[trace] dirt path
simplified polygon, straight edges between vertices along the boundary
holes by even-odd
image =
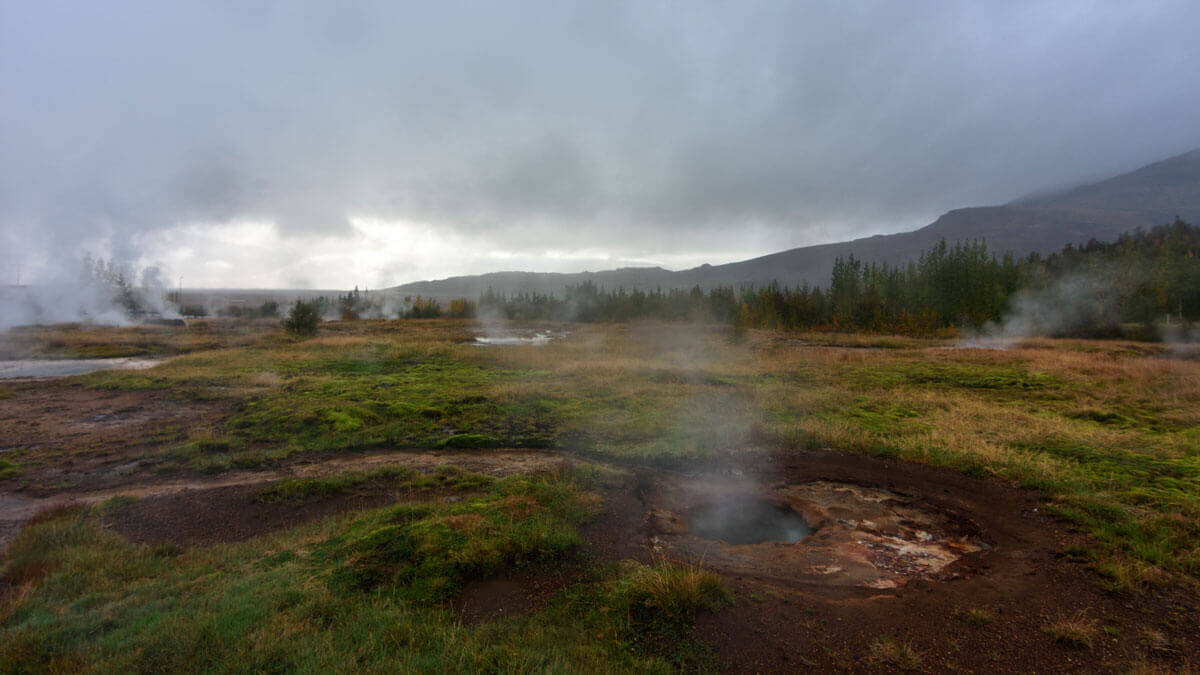
[[[367,471],[384,466],[403,466],[427,473],[442,465],[453,465],[465,470],[497,476],[552,470],[567,462],[563,455],[554,452],[521,450],[469,451],[447,450],[443,451],[389,451],[316,458],[310,457],[300,458],[282,467],[260,470],[237,470],[211,477],[176,478],[163,480],[134,480],[124,485],[94,490],[68,490],[45,497],[33,497],[14,492],[0,492],[0,552],[17,533],[24,523],[43,510],[75,504],[96,504],[120,495],[140,499],[247,486],[259,486],[289,478],[312,478],[352,471]]]
[[[268,469],[236,470],[210,477],[183,470],[160,474],[163,448],[217,425],[231,413],[230,402],[197,401],[158,391],[113,391],[89,389],[72,380],[43,380],[5,383],[5,396],[0,397],[0,458],[13,457],[19,469],[15,477],[0,481],[0,552],[16,534],[23,523],[42,510],[72,504],[94,504],[116,496],[147,498],[264,484],[291,477],[311,477],[389,465],[409,466],[425,473],[442,464],[453,464],[470,471],[497,475],[544,470],[563,463],[560,454],[532,451],[396,451],[296,457]]]

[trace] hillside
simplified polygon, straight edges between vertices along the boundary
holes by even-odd
[[[489,288],[510,294],[520,291],[561,294],[565,287],[589,281],[608,288],[646,289],[771,283],[827,285],[835,258],[853,256],[867,262],[899,263],[912,259],[944,238],[948,242],[984,239],[992,251],[1011,251],[1021,256],[1032,252],[1047,253],[1092,239],[1111,240],[1124,231],[1171,222],[1176,216],[1192,222],[1200,222],[1200,150],[1195,150],[1116,177],[1059,192],[1023,198],[1005,205],[956,209],[946,213],[931,224],[916,231],[793,249],[751,259],[722,265],[706,265],[675,272],[657,268],[634,268],[566,274],[552,273],[503,272],[405,284],[391,289],[399,293],[443,298],[476,297]]]

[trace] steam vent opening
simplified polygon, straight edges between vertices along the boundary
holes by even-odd
[[[735,545],[771,542],[795,543],[812,534],[813,530],[801,516],[789,507],[778,505],[759,499],[740,499],[721,503],[708,504],[694,509],[688,518],[690,531],[696,536],[704,539],[715,540]]]
[[[949,567],[964,556],[985,552],[991,547],[978,525],[951,505],[936,505],[917,495],[872,486],[818,479],[798,482],[778,481],[771,483],[725,472],[684,475],[659,474],[648,480],[641,493],[645,509],[645,529],[651,549],[683,560],[703,560],[705,565],[729,573],[785,582],[884,589],[897,588],[916,578],[936,579],[961,573]]]

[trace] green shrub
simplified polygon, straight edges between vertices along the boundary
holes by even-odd
[[[289,333],[297,336],[308,337],[316,334],[318,324],[320,320],[318,304],[314,301],[301,301],[296,302],[290,310],[287,317],[282,320],[282,326]]]

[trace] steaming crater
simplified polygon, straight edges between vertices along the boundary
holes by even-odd
[[[787,506],[756,499],[741,499],[732,502],[708,504],[692,510],[687,517],[690,532],[700,538],[715,540],[734,545],[745,544],[756,544],[773,541],[795,543],[810,535],[814,531],[802,516]]]
[[[961,557],[990,548],[974,523],[895,492],[847,483],[820,481],[764,486],[744,477],[710,475],[695,477],[657,476],[642,494],[647,508],[646,527],[652,548],[679,558],[698,560],[728,573],[793,582],[883,589],[900,587],[915,577],[936,578]]]

